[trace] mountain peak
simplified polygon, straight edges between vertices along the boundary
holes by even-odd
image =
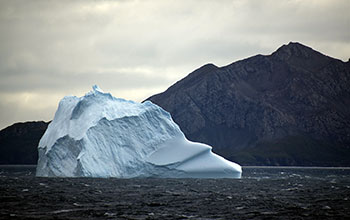
[[[218,67],[215,65],[211,63],[207,63],[209,64],[206,64],[202,66],[196,70],[194,71],[206,72],[215,70],[219,68],[220,67]]]
[[[313,50],[313,49],[302,44],[297,42],[290,42],[289,44],[281,46],[281,47],[277,49],[278,50],[271,55],[273,55],[283,60],[287,60],[291,58],[291,57],[310,58],[311,55],[312,57],[312,54],[319,54],[318,52]]]
[[[290,50],[309,50],[307,51],[313,50],[312,48],[302,44],[298,42],[290,42],[287,44],[282,45],[279,49]]]
[[[297,66],[302,67],[309,70],[315,70],[327,64],[334,59],[315,50],[310,47],[309,47],[297,42],[290,42],[289,44],[281,46],[276,52],[272,53],[273,54],[271,56],[275,59],[286,62],[294,66]]]
[[[307,49],[311,49],[311,48],[298,42],[294,42],[292,41],[290,42],[286,45],[282,45],[283,48],[283,46],[287,47],[302,48]]]

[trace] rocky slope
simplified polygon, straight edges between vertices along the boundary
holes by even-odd
[[[259,55],[242,60],[220,68],[212,64],[208,64],[194,71],[162,93],[148,98],[171,113],[173,118],[190,140],[207,143],[214,147],[214,151],[242,165],[306,165],[329,166],[350,166],[350,91],[350,62],[344,62],[324,55],[308,47],[298,43],[288,43],[270,55]]]
[[[37,147],[40,139],[44,133],[49,123],[41,121],[39,122],[33,122],[17,123],[10,126],[0,131],[0,164],[36,164],[38,159],[38,152]]]

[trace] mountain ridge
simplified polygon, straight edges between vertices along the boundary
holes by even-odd
[[[336,148],[342,152],[332,153],[339,155],[344,154],[343,150],[349,148],[350,139],[348,135],[350,131],[350,112],[347,108],[350,98],[350,73],[349,62],[345,62],[332,58],[299,43],[292,42],[287,45],[283,45],[270,55],[258,55],[234,62],[226,66],[218,67],[211,64],[204,65],[170,87],[164,92],[147,98],[161,106],[170,113],[189,139],[206,143],[214,146],[214,151],[240,163],[239,155],[244,154],[250,149],[257,150],[257,146],[263,142],[275,143],[279,139],[277,144],[267,144],[270,148],[291,137],[298,139],[297,143],[313,146],[331,142],[326,148],[333,152],[331,145],[344,146],[344,149]],[[250,156],[255,157],[246,165],[264,164],[271,165],[288,164],[292,163],[310,165],[319,165],[323,163],[315,160],[303,159],[296,155],[289,161],[278,158],[270,158],[263,161],[257,159],[259,155],[252,156],[250,152]],[[327,159],[328,166],[337,163]],[[343,159],[341,163],[350,164],[349,160]],[[244,152],[238,151],[245,148]]]

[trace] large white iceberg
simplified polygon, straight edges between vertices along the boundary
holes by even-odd
[[[49,125],[47,130],[39,142],[39,158],[36,172],[36,176],[65,177],[115,177],[122,178],[145,177],[188,178],[239,178],[242,172],[241,167],[237,164],[229,161],[213,153],[210,146],[204,144],[191,142],[187,140],[176,123],[172,119],[170,114],[158,106],[148,101],[141,103],[116,98],[95,86],[92,91],[82,97],[66,96],[60,102],[53,121]]]

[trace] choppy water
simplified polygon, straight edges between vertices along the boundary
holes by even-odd
[[[253,167],[244,167],[242,179],[120,179],[112,178],[108,179],[92,178],[35,178],[35,166],[0,166],[0,219],[345,219],[350,218],[350,168],[344,168]]]

